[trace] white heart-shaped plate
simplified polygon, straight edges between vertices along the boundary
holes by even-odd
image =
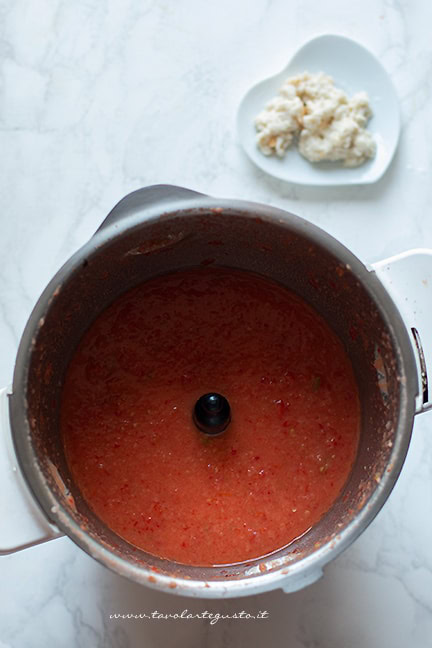
[[[397,146],[400,130],[400,117],[398,100],[392,81],[379,61],[365,48],[351,39],[337,35],[322,35],[311,40],[300,48],[282,72],[258,83],[249,90],[240,104],[237,115],[237,127],[240,141],[246,153],[259,168],[276,178],[301,185],[324,186],[357,185],[373,183],[381,178],[390,164]],[[275,156],[266,156],[259,151],[256,142],[255,117],[276,94],[283,83],[288,77],[305,71],[312,73],[323,72],[333,77],[336,86],[341,88],[350,96],[357,92],[364,91],[368,93],[373,115],[366,128],[374,135],[376,143],[376,156],[359,167],[347,168],[336,162],[311,163],[300,154],[294,144],[282,159]]]

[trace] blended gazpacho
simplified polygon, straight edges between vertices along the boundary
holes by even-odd
[[[61,409],[61,427],[68,464],[72,475],[89,506],[106,525],[129,542],[151,554],[190,565],[230,564],[266,555],[287,545],[310,529],[330,507],[342,490],[352,466],[358,444],[360,415],[358,394],[351,364],[341,342],[321,316],[299,297],[275,282],[244,271],[215,267],[184,270],[154,278],[125,293],[100,314],[83,336],[66,372]],[[193,413],[196,402],[204,393],[220,393],[230,402],[231,420],[224,432],[215,436],[205,435],[194,422]]]

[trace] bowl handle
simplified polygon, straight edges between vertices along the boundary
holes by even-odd
[[[202,198],[204,194],[177,186],[160,184],[142,188],[128,194],[116,204],[99,227],[97,231],[101,230],[123,218],[137,212],[157,205],[159,209],[163,205],[181,201],[188,201],[198,197]]]
[[[428,381],[427,366],[432,367],[432,249],[419,248],[410,250],[373,264],[371,268],[387,290],[398,308],[410,333],[415,353],[419,377],[419,394],[416,405],[416,414],[432,410],[432,388],[428,388]]]
[[[2,388],[0,392],[0,517],[2,521],[0,528],[0,556],[13,553],[63,535],[58,529],[49,523],[46,517],[36,503],[27,486],[21,473],[13,445],[10,428],[8,395],[11,391],[7,388]]]

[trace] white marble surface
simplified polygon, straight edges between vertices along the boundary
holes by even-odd
[[[153,183],[175,183],[218,196],[252,199],[286,208],[322,226],[369,263],[411,247],[432,246],[432,132],[428,118],[432,112],[432,4],[426,0],[366,0],[357,3],[344,0],[220,0],[216,3],[197,0],[0,0],[0,259],[0,387],[10,381],[18,342],[29,312],[49,278],[92,233],[116,201],[130,190]],[[322,581],[297,594],[286,595],[281,592],[225,602],[187,600],[137,587],[104,569],[64,538],[0,560],[0,648],[122,648],[188,646],[288,646],[292,648],[428,648],[432,641],[432,413],[416,421],[411,447],[401,476],[386,506],[362,537],[326,570]],[[248,86],[283,67],[295,48],[311,36],[325,32],[340,33],[359,40],[378,56],[394,80],[402,108],[403,132],[396,158],[383,180],[374,186],[326,190],[301,188],[271,180],[255,169],[240,151],[234,130],[235,109]],[[223,612],[269,610],[270,619],[259,621],[221,621],[212,626],[206,621],[112,621],[109,613],[183,610]]]

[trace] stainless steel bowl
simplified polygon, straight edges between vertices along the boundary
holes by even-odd
[[[419,387],[418,365],[409,331],[389,294],[374,272],[367,269],[352,253],[331,236],[301,218],[272,207],[242,201],[217,199],[176,187],[161,185],[142,189],[127,196],[113,209],[94,236],[62,267],[43,292],[30,317],[20,343],[9,402],[11,431],[19,465],[29,489],[48,520],[100,563],[141,584],[179,594],[203,597],[230,597],[257,593],[277,587],[292,592],[318,579],[323,567],[357,538],[381,509],[396,482],[408,449]],[[269,557],[227,567],[191,567],[156,558],[132,546],[112,532],[90,511],[69,473],[59,433],[59,405],[64,373],[76,346],[87,327],[109,303],[129,288],[158,274],[187,267],[210,263],[253,271],[284,284],[309,302],[326,320],[342,341],[352,362],[360,391],[362,419],[360,444],[351,475],[334,505],[304,537]]]

